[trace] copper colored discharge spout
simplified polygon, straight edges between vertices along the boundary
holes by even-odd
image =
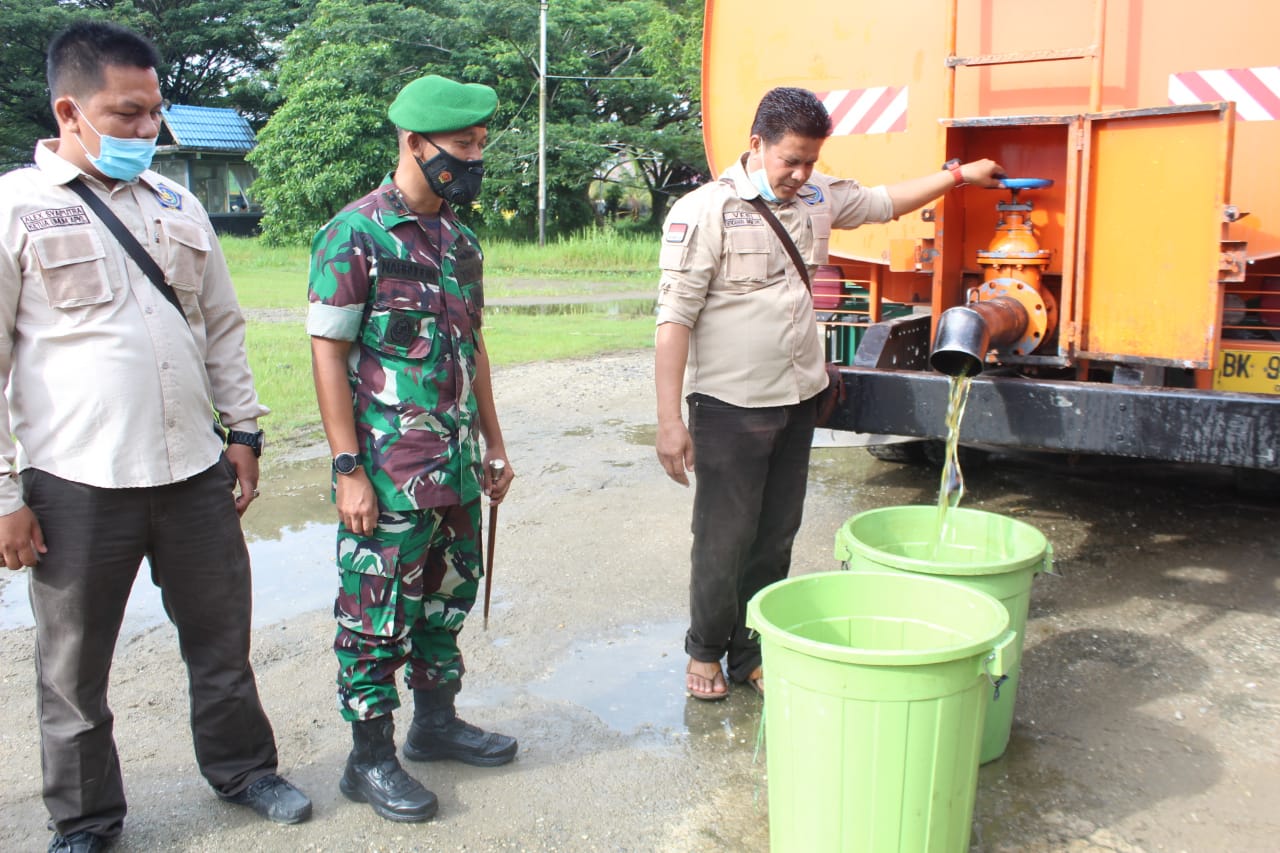
[[[930,363],[933,368],[949,376],[972,376],[981,372],[986,354],[989,350],[1018,341],[1025,332],[1029,318],[1025,307],[1014,298],[998,297],[969,305],[950,308],[940,318]]]

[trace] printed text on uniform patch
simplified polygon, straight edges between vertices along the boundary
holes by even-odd
[[[50,228],[80,225],[88,225],[90,221],[82,206],[77,205],[70,207],[38,211],[21,217],[24,226],[28,232],[34,232]]]
[[[723,223],[726,228],[745,226],[761,226],[764,224],[762,219],[759,214],[749,211],[723,211]]]

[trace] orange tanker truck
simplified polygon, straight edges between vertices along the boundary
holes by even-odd
[[[1280,45],[1280,5],[1270,0],[892,0],[706,0],[703,69],[704,138],[710,166],[717,174],[744,150],[755,105],[766,90],[782,85],[810,88],[824,101],[834,123],[817,170],[879,184],[904,180],[952,160],[995,159],[1010,177],[1001,191],[966,187],[891,223],[832,233],[829,262],[814,278],[814,308],[850,394],[832,426],[859,433],[938,439],[943,433],[948,375],[976,374],[960,435],[965,443],[1233,466],[1245,476],[1273,481],[1280,468]],[[888,445],[899,456],[915,445]]]

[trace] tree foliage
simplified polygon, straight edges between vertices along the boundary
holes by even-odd
[[[236,107],[252,119],[262,120],[274,105],[266,76],[275,68],[280,43],[297,22],[309,16],[312,0],[48,0],[6,0],[0,18],[0,66],[6,70],[0,82],[0,166],[8,167],[28,161],[36,139],[58,133],[51,111],[44,69],[46,46],[55,33],[74,19],[91,18],[109,20],[131,28],[154,41],[163,59],[159,72],[162,96],[177,104]]]
[[[538,232],[538,89],[539,3],[507,0],[386,0],[369,4],[351,0],[321,0],[311,18],[288,37],[278,77],[283,106],[272,116],[252,157],[262,176],[258,188],[267,212],[263,226],[270,239],[293,241],[316,230],[342,204],[369,190],[395,163],[394,135],[384,111],[400,87],[418,75],[432,73],[493,86],[499,93],[500,109],[491,122],[482,205],[463,214],[487,229],[530,238]],[[594,221],[588,189],[595,180],[641,188],[650,197],[651,219],[659,223],[670,198],[696,185],[706,167],[700,135],[696,56],[700,55],[701,5],[694,0],[549,0],[547,107],[545,160],[548,232],[568,233]],[[328,133],[327,143],[304,146],[304,137]],[[348,135],[380,127],[377,140]],[[645,47],[655,38],[668,39],[661,52]],[[335,58],[336,45],[350,51]]]
[[[396,163],[395,135],[385,116],[387,106],[404,83],[426,72],[491,85],[499,92],[500,108],[491,123],[482,206],[463,213],[477,225],[520,238],[537,234],[539,198],[539,3],[534,0],[63,0],[6,0],[0,20],[0,60],[7,72],[0,84],[0,166],[13,166],[28,161],[36,138],[56,134],[44,80],[44,51],[52,34],[78,15],[114,20],[151,37],[162,54],[161,91],[172,103],[236,107],[260,128],[258,149],[250,156],[262,175],[254,193],[264,200],[266,235],[280,241],[301,241],[348,201],[368,191]],[[568,233],[594,221],[590,188],[611,198],[646,196],[651,227],[660,222],[670,199],[706,179],[700,125],[701,0],[548,0],[545,180],[548,233]]]

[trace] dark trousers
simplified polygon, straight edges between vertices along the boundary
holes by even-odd
[[[693,443],[696,485],[693,510],[690,599],[691,624],[686,637],[686,653],[700,661],[716,661],[727,655],[728,672],[733,680],[744,681],[760,662],[759,642],[745,625],[746,604],[757,591],[789,574],[793,541],[801,523],[816,410],[814,399],[783,407],[749,408],[737,407],[704,395],[694,394],[688,397],[690,430]]]
[[[167,614],[176,627],[182,656],[187,667],[192,731],[197,761],[204,777],[219,793],[234,794],[276,769],[277,757],[272,729],[260,703],[249,659],[252,590],[248,554],[233,503],[234,471],[226,459],[188,481],[152,488],[104,489],[77,484],[31,468],[22,474],[24,497],[40,523],[49,550],[30,573],[30,597],[36,624],[36,661],[45,803],[54,829],[65,835],[85,829],[109,837],[121,832],[126,805],[107,692],[111,662],[129,593],[143,557],[147,558]],[[155,673],[154,691],[172,690],[170,673]],[[155,730],[156,739],[171,739],[173,731]]]

